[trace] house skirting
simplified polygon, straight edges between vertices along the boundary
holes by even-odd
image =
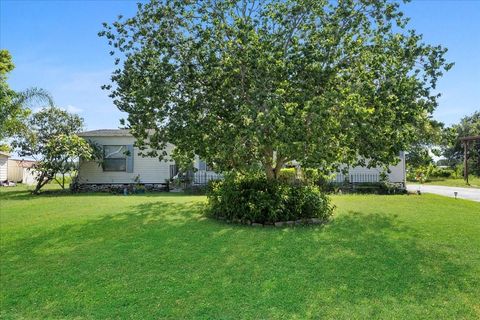
[[[71,191],[78,192],[100,192],[119,193],[123,193],[126,191],[129,193],[139,193],[139,191],[144,190],[152,192],[153,191],[169,191],[168,185],[164,183],[139,184],[133,183],[124,184],[114,183],[101,183],[97,184],[91,183],[82,183],[84,184],[79,184],[73,187]]]

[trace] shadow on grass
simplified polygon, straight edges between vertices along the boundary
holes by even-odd
[[[157,317],[190,318],[234,318],[240,316],[248,318],[267,318],[327,316],[342,315],[339,309],[365,304],[365,308],[392,303],[431,306],[432,301],[453,291],[471,290],[475,285],[468,265],[460,264],[445,252],[426,246],[414,229],[399,223],[395,216],[376,214],[367,215],[353,212],[338,217],[326,227],[289,229],[259,229],[224,224],[204,218],[200,213],[201,204],[190,202],[178,204],[160,201],[132,207],[125,211],[83,224],[65,226],[50,232],[43,232],[2,247],[2,307],[5,315],[32,317],[127,317],[131,315],[141,318]]]
[[[64,197],[73,195],[69,189],[63,189],[47,190],[43,191],[39,194],[32,194],[31,190],[24,188],[18,189],[14,187],[10,187],[9,186],[10,190],[4,190],[6,189],[0,190],[0,200],[28,200],[41,198],[48,197]]]
[[[74,193],[69,190],[71,189],[58,189],[60,188],[43,190],[38,194],[32,194],[31,190],[23,186],[21,187],[13,187],[5,188],[7,187],[0,188],[0,200],[29,200],[45,198],[51,198],[56,197],[60,198],[73,197],[90,197],[94,196],[99,197],[103,196],[120,197],[124,197],[123,194],[103,192],[90,192]],[[198,196],[196,194],[172,193],[160,191],[162,192],[151,192],[143,194],[127,195],[129,197],[133,196],[136,197],[156,197],[160,196],[167,197],[176,197],[189,195],[190,196]]]

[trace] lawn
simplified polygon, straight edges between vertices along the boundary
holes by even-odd
[[[337,207],[333,221],[324,227],[303,227],[292,229],[259,228],[231,225],[204,218],[200,213],[205,197],[168,194],[125,196],[97,194],[31,196],[24,189],[0,189],[1,274],[0,317],[5,319],[22,318],[92,319],[121,318],[144,319],[164,318],[231,319],[287,319],[321,318],[338,319],[479,319],[480,313],[480,203],[452,199],[434,195],[366,196],[345,195],[332,197]]]
[[[424,183],[424,184],[431,185],[436,185],[454,187],[478,188],[480,188],[480,177],[476,177],[472,175],[473,176],[469,176],[469,182],[468,186],[463,178],[434,178],[428,179],[430,180]],[[410,184],[418,184],[418,182],[414,182]]]

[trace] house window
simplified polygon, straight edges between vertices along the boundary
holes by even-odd
[[[198,166],[198,170],[201,171],[209,171],[213,170],[211,168],[204,160],[200,159],[199,158]]]
[[[126,172],[127,166],[126,162],[127,158],[127,149],[125,145],[104,145],[104,150],[103,148],[104,153],[103,170],[106,171],[111,171]]]

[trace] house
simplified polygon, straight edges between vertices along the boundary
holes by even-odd
[[[405,188],[406,182],[406,175],[405,152],[399,152],[399,162],[395,165],[389,165],[389,172],[385,172],[383,168],[374,167],[370,168],[358,166],[349,168],[348,173],[346,174],[340,172],[335,175],[332,180],[333,182],[340,183],[347,181],[354,184],[363,183],[373,183],[382,181],[382,175],[385,174],[386,176],[386,180],[390,182],[398,185],[403,188]]]
[[[10,154],[2,151],[0,151],[0,182],[3,182],[7,180],[8,178],[8,160],[10,156]]]
[[[95,161],[80,161],[79,170],[77,180],[81,190],[97,190],[107,189],[113,186],[133,185],[139,183],[153,189],[160,189],[165,188],[167,181],[176,176],[178,171],[174,161],[168,157],[162,161],[155,157],[143,157],[138,154],[139,150],[134,145],[135,139],[128,130],[118,129],[104,129],[84,132],[79,135],[97,144],[103,149],[103,160],[101,165]],[[383,169],[375,168],[354,167],[348,170],[348,175],[338,174],[334,177],[334,182],[343,182],[347,180],[352,183],[373,182],[380,182]],[[193,184],[204,184],[210,180],[219,178],[222,176],[210,170],[204,161],[196,157],[194,164],[196,170],[191,178]],[[405,186],[405,155],[401,152],[399,164],[389,167],[390,171],[387,175],[388,181]],[[169,156],[174,145],[168,144],[165,150]]]
[[[36,183],[36,172],[32,169],[36,162],[32,160],[16,159],[12,159],[8,153],[0,151],[0,183],[6,183],[3,185],[16,185],[13,183],[20,183],[27,184],[31,185]]]
[[[8,161],[8,180],[17,183],[21,183],[29,185],[37,184],[36,183],[37,172],[33,169],[36,163],[36,160],[18,159],[11,159],[11,157]]]
[[[113,185],[121,186],[140,183],[151,189],[162,189],[166,187],[167,181],[175,177],[178,173],[178,169],[174,161],[170,158],[161,161],[156,157],[144,157],[139,154],[139,149],[134,146],[135,138],[130,134],[128,130],[120,129],[104,129],[100,130],[87,131],[79,134],[82,137],[99,145],[103,151],[103,158],[101,166],[97,161],[80,161],[77,181],[82,190],[97,190],[107,188]],[[220,176],[209,169],[205,162],[200,160],[197,156],[194,165],[196,171],[191,178],[194,184],[202,184],[210,180]],[[171,153],[174,145],[168,144],[166,148],[167,155]]]

